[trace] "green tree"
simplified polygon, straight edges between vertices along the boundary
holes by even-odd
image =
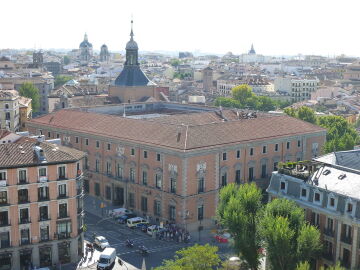
[[[220,262],[220,258],[216,252],[218,251],[218,247],[207,244],[203,245],[194,244],[196,245],[186,248],[182,249],[176,252],[176,254],[173,260],[164,260],[161,266],[155,268],[154,270],[205,270],[212,269],[218,266]]]
[[[306,262],[302,262],[298,264],[296,270],[311,270],[311,268],[309,263],[305,261]],[[326,268],[326,270],[346,270],[346,268],[341,267],[339,261],[335,266],[331,266]],[[321,269],[319,270],[325,270],[324,266],[323,266],[319,268]]]
[[[32,109],[35,113],[36,112],[39,110],[40,106],[40,96],[39,89],[36,87],[35,87],[33,83],[29,82],[26,82],[22,84],[19,90],[20,97],[21,96],[27,97],[32,99],[31,106],[32,104]]]
[[[275,110],[276,106],[276,102],[274,101],[270,98],[265,96],[259,96],[258,99],[259,104],[258,105],[257,109],[261,111],[270,111]]]
[[[243,104],[246,104],[246,101],[250,98],[251,98],[255,96],[253,92],[252,93],[252,89],[249,85],[245,84],[241,84],[243,85],[239,85],[233,88],[232,89],[232,97],[236,100]]]
[[[180,60],[178,59],[172,59],[171,58],[170,63],[172,66],[177,67],[180,65]]]
[[[63,57],[63,61],[64,65],[68,65],[70,62],[70,57],[66,55]]]
[[[284,109],[284,113],[292,117],[297,117],[297,113],[295,109],[291,107],[286,108]]]
[[[234,108],[241,108],[242,106],[239,101],[235,100],[231,98],[223,97],[218,97],[215,101],[215,106],[229,107]]]
[[[241,259],[245,260],[251,269],[258,269],[260,255],[258,251],[260,247],[260,239],[258,234],[259,214],[262,208],[261,200],[262,196],[261,192],[254,183],[241,185],[239,186],[232,183],[222,188],[220,192],[220,201],[218,207],[217,214],[220,222],[227,228],[234,238],[234,247],[237,253],[239,253]]]
[[[308,107],[304,106],[301,106],[297,111],[297,117],[302,120],[307,122],[315,124],[316,123],[316,119],[315,112],[314,110]]]
[[[57,87],[63,85],[67,82],[73,79],[73,77],[72,76],[64,75],[59,75],[55,77],[54,87]]]
[[[321,251],[322,247],[320,240],[320,233],[318,229],[310,225],[305,222],[303,210],[292,201],[284,199],[275,199],[266,206],[264,214],[261,220],[261,234],[266,245],[268,257],[272,269],[285,270],[290,270],[295,269],[298,264],[302,261],[308,261],[312,258],[316,259]]]

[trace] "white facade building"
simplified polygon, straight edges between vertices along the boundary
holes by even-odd
[[[318,89],[320,83],[318,78],[309,78],[287,77],[279,77],[274,80],[274,85],[275,91],[289,94],[294,102],[302,101],[310,99],[312,93]]]

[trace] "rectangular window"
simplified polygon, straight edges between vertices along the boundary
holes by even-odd
[[[60,134],[57,133],[56,136],[56,138],[60,138]]]
[[[170,192],[172,193],[176,193],[176,178],[171,177],[170,180]]]
[[[6,172],[2,171],[4,172],[0,172],[0,181],[7,180],[7,176]]]
[[[112,173],[111,163],[112,162],[108,161],[106,163],[106,171],[108,175],[111,175]]]
[[[8,213],[8,211],[0,211],[0,226],[4,226],[9,224]]]
[[[135,154],[135,149],[133,148],[131,148],[131,155],[134,156]]]
[[[52,137],[51,136],[51,133],[49,131],[48,133],[48,138]]]
[[[235,172],[235,180],[236,184],[241,184],[241,170],[239,169],[238,168]]]
[[[148,181],[147,180],[147,171],[144,170],[142,173],[142,181],[143,185],[145,185],[146,186]]]
[[[143,157],[146,158],[148,157],[148,152],[147,151],[143,151]]]
[[[100,161],[97,159],[96,158],[95,165],[95,171],[98,172],[100,171]]]
[[[98,141],[96,141],[96,148],[100,148],[100,142]]]
[[[276,153],[279,149],[279,144],[275,144],[275,151]]]
[[[127,194],[129,195],[129,207],[134,208],[135,206],[135,195],[136,194],[132,193]]]
[[[161,202],[157,200],[154,200],[154,215],[159,216],[161,216]]]
[[[67,196],[66,189],[66,184],[61,184],[63,185],[58,185],[58,196],[59,198],[63,198]]]
[[[75,143],[79,143],[79,137],[75,137]]]
[[[225,161],[227,160],[227,154],[225,151],[222,155],[222,160]]]
[[[255,168],[251,167],[249,169],[249,181],[253,181],[254,179],[254,169]]]
[[[198,181],[198,193],[200,193],[204,192],[204,177],[200,177]]]
[[[85,145],[88,146],[89,144],[89,139],[86,138],[85,141]]]
[[[263,154],[267,153],[267,146],[263,146],[262,151]]]
[[[28,183],[27,182],[27,171],[25,170],[19,170],[18,173],[18,179],[20,184]]]
[[[276,171],[278,170],[278,162],[274,162],[273,166],[273,170]]]
[[[285,190],[286,188],[286,183],[285,182],[281,182],[280,185],[280,190]]]
[[[175,206],[169,206],[169,218],[171,221],[175,221],[176,217],[176,210]]]
[[[267,168],[266,164],[262,164],[261,169],[261,176],[262,178],[266,178],[267,176]]]
[[[301,147],[301,141],[299,139],[297,142],[297,146],[300,147]]]
[[[353,205],[350,203],[348,203],[347,206],[347,211],[348,213],[352,213],[353,209]]]
[[[307,189],[302,188],[301,193],[301,197],[307,197]]]
[[[236,158],[239,159],[241,154],[240,150],[237,150],[236,154]]]
[[[129,177],[131,182],[135,182],[135,169],[134,168],[130,168]]]
[[[20,244],[22,245],[26,245],[30,243],[30,238],[29,229],[21,229],[20,232]]]
[[[161,161],[161,154],[157,153],[156,158],[157,161]]]
[[[147,197],[143,197],[142,195],[141,200],[141,211],[146,212],[147,212],[148,208],[147,207]]]
[[[29,209],[27,208],[23,208],[25,209],[20,209],[19,212],[20,219],[19,222],[21,224],[25,224],[29,222],[30,221],[29,216]]]
[[[67,212],[67,203],[62,203],[60,204],[59,205],[59,218],[64,218],[68,217]]]
[[[204,214],[204,206],[202,205],[200,206],[198,206],[198,220],[203,220]]]
[[[228,173],[224,172],[221,177],[221,187],[223,187],[227,185],[227,174]]]
[[[314,198],[315,202],[320,202],[320,193],[315,193]]]
[[[155,185],[157,189],[161,189],[162,187],[162,175],[160,174],[155,174]]]
[[[107,186],[105,188],[105,195],[107,200],[111,200],[111,187]]]
[[[330,198],[330,206],[333,207],[335,206],[335,198]]]
[[[47,175],[47,169],[45,168],[39,168],[39,177],[46,177]]]
[[[117,163],[116,174],[117,177],[121,179],[123,178],[123,166],[122,168],[121,164]]]
[[[110,151],[111,149],[111,144],[109,142],[107,145],[107,150]]]
[[[40,241],[48,241],[49,239],[49,227],[48,225],[45,227],[41,227],[40,230]]]
[[[89,180],[84,180],[84,188],[85,192],[89,193],[90,189],[89,182]]]
[[[48,210],[48,206],[43,206],[39,207],[39,221],[49,220],[47,219],[49,219]]]
[[[84,161],[83,166],[85,170],[86,168],[86,171],[89,167],[88,162],[88,156],[86,156],[84,157]]]
[[[287,142],[286,144],[286,148],[289,149],[290,149],[290,142]]]
[[[96,196],[100,196],[100,184],[99,183],[95,183],[95,194]]]
[[[66,179],[66,171],[65,166],[62,166],[58,167],[58,179]]]
[[[3,204],[7,204],[7,191],[0,191],[0,205]]]
[[[29,202],[28,197],[28,190],[26,189],[21,189],[19,190],[18,191],[18,202],[21,203],[27,203]]]
[[[49,200],[49,188],[45,186],[43,187],[39,187],[38,190],[38,200],[40,201]]]
[[[254,154],[254,149],[252,148],[250,148],[250,156],[253,156]]]

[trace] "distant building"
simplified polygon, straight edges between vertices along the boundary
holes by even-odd
[[[351,84],[359,86],[360,84],[360,61],[358,61],[351,64],[346,67],[346,70],[343,75],[344,80],[344,84]]]
[[[210,67],[206,67],[208,68],[203,69],[203,90],[206,92],[211,92],[213,87],[213,71]]]
[[[20,96],[19,101],[20,120],[19,118],[20,124],[19,123],[20,128],[20,131],[24,131],[26,130],[25,127],[26,122],[32,119],[32,103],[31,105],[32,99],[30,98]]]
[[[297,102],[311,99],[311,94],[317,90],[320,85],[319,78],[301,78],[290,76],[286,77],[279,77],[275,78],[274,83],[274,87],[275,91],[280,92],[286,93],[290,95],[293,102]]]
[[[15,69],[15,64],[7,57],[4,56],[0,58],[0,70],[6,71]]]
[[[93,55],[93,48],[92,44],[88,41],[88,37],[86,33],[85,32],[84,39],[80,44],[79,49],[79,58],[81,62],[89,62]]]
[[[62,65],[60,61],[49,61],[51,62],[46,62],[42,65],[46,68],[46,70],[50,72],[55,76],[59,75],[62,71]]]
[[[20,126],[19,103],[19,98],[20,98],[17,91],[15,90],[0,90],[0,129],[5,129],[10,131],[15,132],[19,131]]]
[[[110,56],[107,45],[105,44],[104,43],[101,47],[100,56],[100,60],[101,62],[105,62],[109,61]]]
[[[42,51],[35,52],[34,50],[33,55],[33,67],[36,68],[40,68],[42,67],[44,62],[43,55],[44,55]]]
[[[242,63],[261,63],[265,62],[265,57],[262,55],[256,54],[256,52],[252,43],[251,48],[247,54],[243,54],[239,56],[239,61]]]
[[[190,52],[179,52],[179,58],[193,58],[193,54]]]
[[[270,196],[270,200],[274,198],[285,198],[295,202],[304,209],[306,220],[312,224],[319,228],[324,248],[321,257],[316,263],[316,270],[323,266],[326,268],[339,262],[347,269],[359,269],[360,265],[359,249],[360,239],[360,157],[360,150],[354,150],[352,151],[344,151],[331,153],[317,158],[313,161],[298,165],[294,168],[282,168],[272,174],[270,184],[267,190]]]

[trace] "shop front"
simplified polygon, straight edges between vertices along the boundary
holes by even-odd
[[[68,242],[63,242],[58,244],[58,250],[59,262],[62,264],[70,263],[71,259],[70,252],[70,242],[66,241]]]
[[[40,267],[44,267],[51,266],[52,264],[52,250],[51,246],[42,246],[40,247],[39,248],[39,255]]]
[[[19,251],[20,257],[20,268],[21,270],[25,270],[32,269],[32,249],[22,249]]]
[[[0,253],[0,270],[11,270],[12,264],[12,253],[8,252],[3,252],[5,253]]]

